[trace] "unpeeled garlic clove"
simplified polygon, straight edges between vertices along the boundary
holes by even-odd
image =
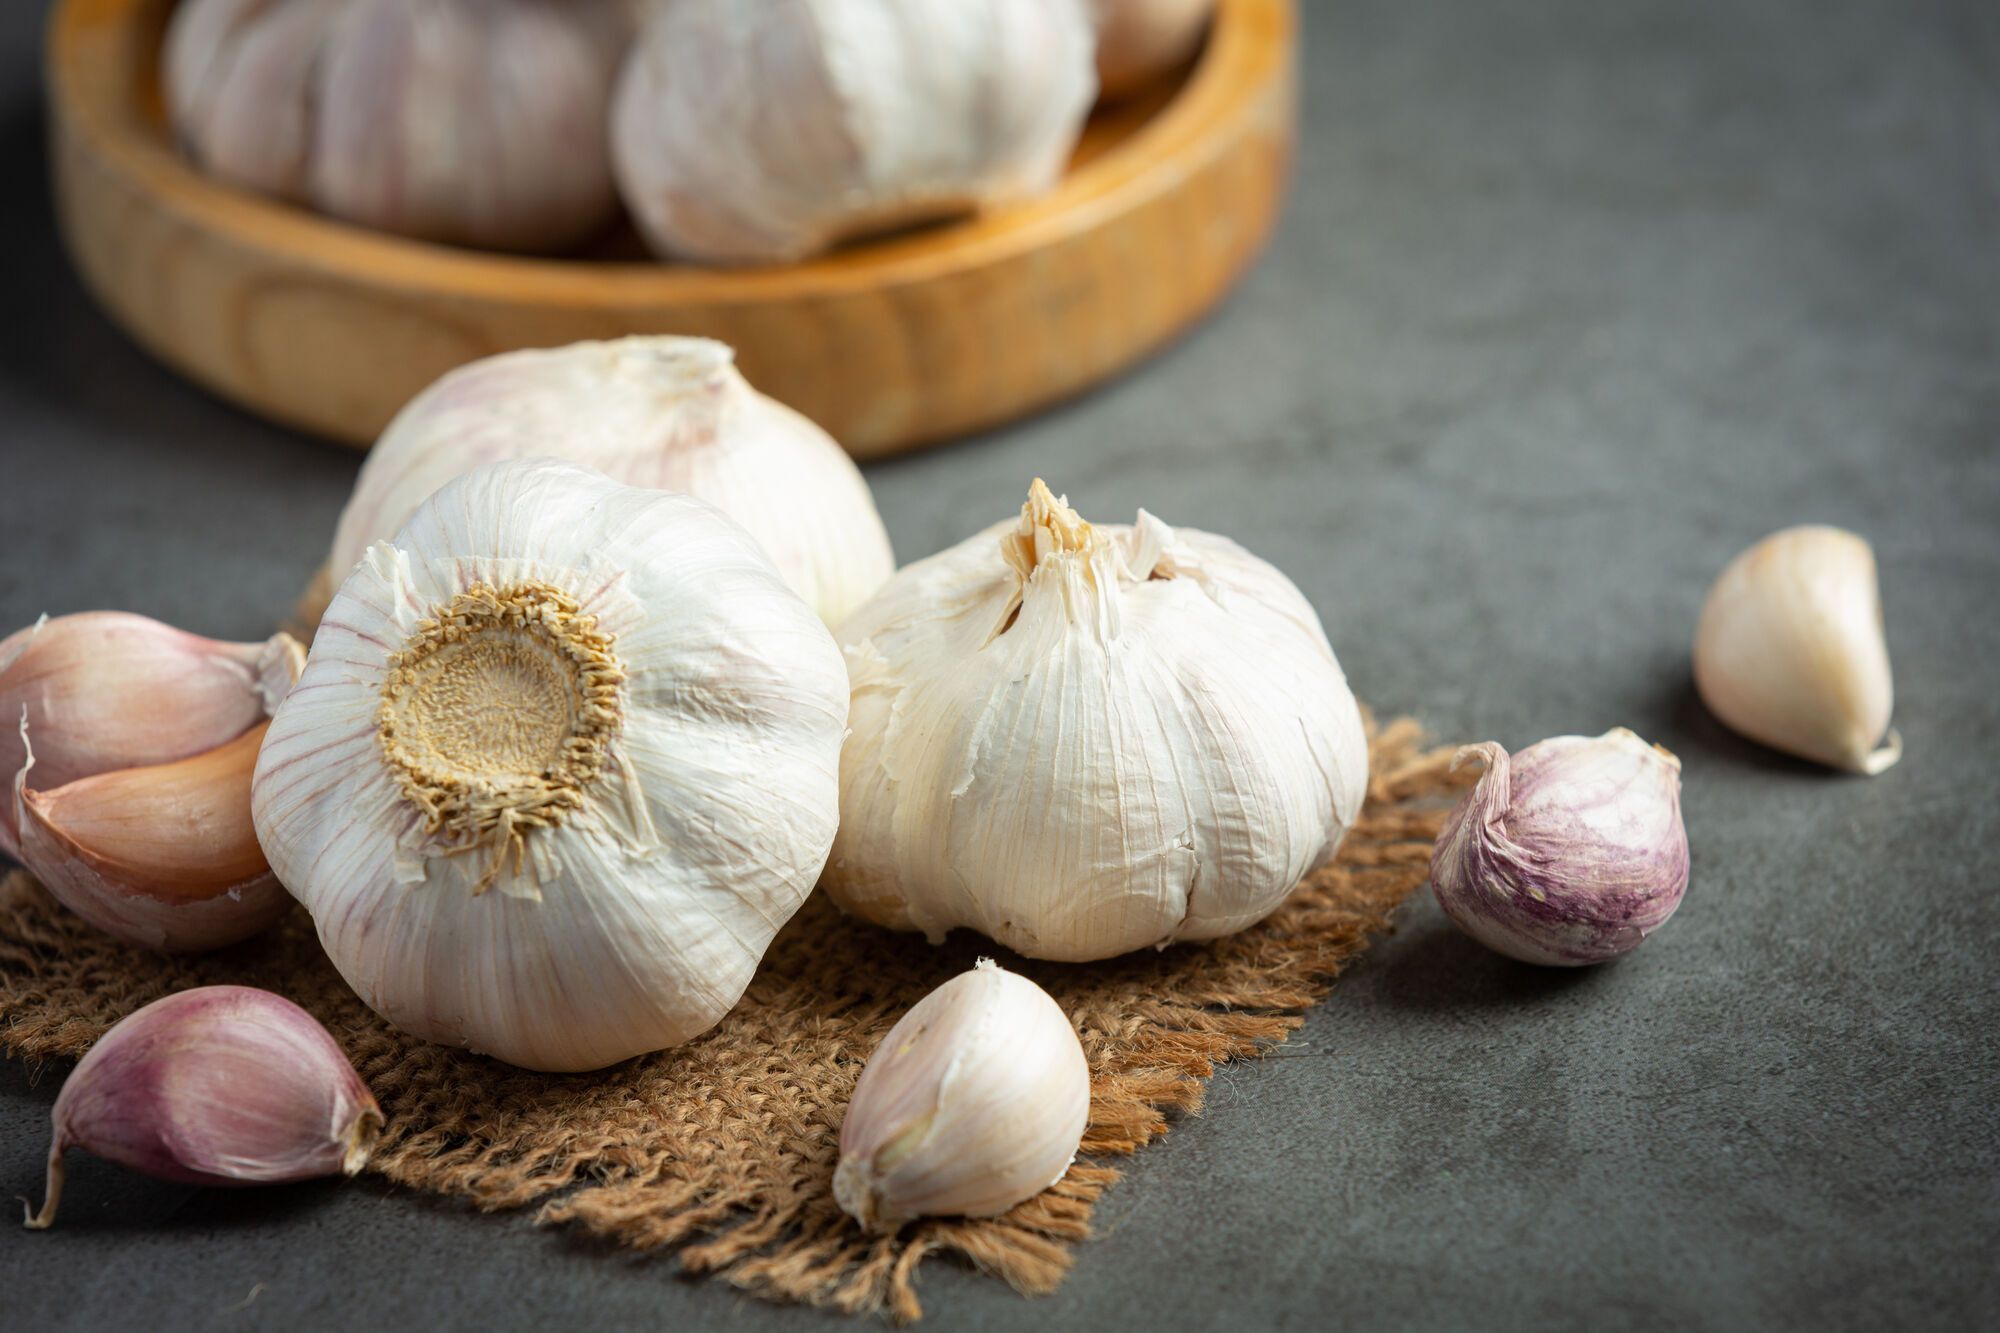
[[[119,612],[87,612],[43,620],[0,641],[0,781],[13,778],[26,760],[23,722],[34,739],[38,785],[47,789],[117,769],[160,764],[191,757],[229,742],[272,713],[304,666],[304,650],[289,635],[279,634],[261,643],[229,643],[193,635],[143,616]],[[12,800],[0,801],[0,852],[18,857],[18,832]]]
[[[62,1192],[64,1151],[73,1146],[155,1178],[197,1185],[280,1183],[361,1171],[384,1122],[374,1098],[327,1031],[301,1007],[273,993],[241,986],[210,986],[181,991],[145,1006],[117,1023],[92,1047],[66,1081],[55,1103],[45,1202],[25,1223],[31,1229],[46,1229],[54,1220]]]
[[[1780,530],[1743,552],[1723,570],[1704,602],[1693,649],[1694,680],[1705,704],[1721,721],[1747,737],[1785,752],[1853,772],[1874,776],[1901,757],[1901,737],[1888,727],[1894,701],[1874,554],[1865,539],[1836,527],[1809,525]]]
[[[1678,909],[1689,883],[1689,851],[1680,806],[1680,760],[1622,727],[1598,737],[1566,736],[1547,739],[1512,755],[1494,742],[1462,746],[1453,767],[1480,760],[1487,770],[1449,816],[1433,851],[1431,870],[1435,898],[1453,923],[1488,947],[1520,961],[1551,966],[1580,966],[1607,961],[1637,947]]]
[[[32,748],[13,784],[22,862],[60,902],[96,927],[128,943],[171,952],[196,952],[240,941],[270,926],[292,902],[270,871],[251,825],[250,787],[259,747],[269,724],[263,723],[217,749],[169,764],[120,770],[85,778],[48,791],[27,786],[39,763]]]
[[[995,1216],[1049,1187],[1063,1176],[1078,1150],[1090,1111],[1089,1067],[1071,1022],[1051,997],[1033,982],[982,958],[975,968],[938,986],[897,1022],[868,1061],[856,1085],[842,1128],[834,1191],[841,1207],[868,1231],[889,1234],[916,1216]]]

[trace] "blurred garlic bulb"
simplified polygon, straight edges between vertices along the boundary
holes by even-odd
[[[1168,526],[1142,510],[1135,526],[1091,526],[1037,480],[1020,515],[902,571],[840,627],[852,684],[851,734],[842,756],[841,827],[823,884],[843,909],[880,924],[940,938],[952,927],[969,926],[1029,957],[1082,960],[1232,934],[1268,916],[1306,875],[1331,859],[1363,800],[1368,758],[1360,712],[1310,605],[1281,573],[1223,537]]]
[[[833,625],[881,584],[895,568],[889,541],[865,481],[851,459],[827,434],[798,413],[752,389],[735,367],[731,348],[709,339],[673,337],[632,337],[492,356],[452,371],[409,402],[370,452],[337,529],[326,569],[329,594],[373,542],[391,537],[436,488],[479,464],[548,455],[588,466],[626,485],[685,492],[713,503],[744,526],[762,545],[790,586]]]
[[[200,167],[216,177],[376,229],[441,242],[508,249],[555,250],[579,242],[607,224],[617,208],[604,131],[609,91],[627,35],[627,7],[618,0],[186,0],[176,11],[167,35],[164,70],[167,105],[175,130]]]
[[[840,1207],[870,1232],[890,1233],[920,1216],[996,1216],[1060,1180],[1075,1157],[1089,1117],[1090,1071],[1073,1025],[1056,1002],[1035,983],[981,958],[976,967],[936,987],[895,1024],[869,1059],[857,1083],[841,1129],[834,1192]]]
[[[1200,43],[1212,16],[1216,0],[1092,0],[1097,32],[1096,65],[1099,83],[1105,97],[1117,97],[1186,60]]]
[[[46,790],[115,770],[146,767],[191,758],[237,739],[272,712],[303,668],[303,649],[284,633],[260,643],[235,643],[203,638],[140,615],[118,612],[86,612],[44,619],[0,641],[0,791],[10,792],[34,745],[36,785]],[[19,858],[17,814],[11,797],[0,801],[0,853]]]
[[[832,636],[742,529],[708,503],[685,495],[630,488],[570,464],[541,460],[494,463],[451,481],[426,501],[394,540],[372,546],[336,595],[299,683],[273,721],[257,764],[251,801],[257,834],[280,880],[309,908],[328,956],[360,997],[391,1023],[419,1036],[541,1070],[588,1070],[691,1039],[710,1028],[737,1001],[774,934],[805,900],[823,864],[837,821],[838,755],[847,713],[846,677]]]
[[[158,1179],[201,1185],[278,1183],[360,1172],[385,1121],[373,1097],[325,1028],[299,1006],[273,993],[241,986],[205,986],[173,993],[126,1016],[95,1043],[69,1076],[56,1100],[44,1203],[26,1222],[30,1230],[50,1227],[61,1201],[65,1150],[74,1146]]]
[[[611,151],[621,193],[650,243],[662,254],[717,262],[784,262],[823,251],[842,240],[1039,194],[1059,179],[1093,99],[1092,34],[1084,0],[785,0],[754,5],[730,0],[678,0],[652,8],[614,96]]]
[[[1694,676],[1702,700],[1719,719],[1741,734],[1782,751],[1856,773],[1875,775],[1901,758],[1901,739],[1889,726],[1894,698],[1874,555],[1867,542],[1853,533],[1827,526],[1800,526],[1774,533],[1738,556],[1720,574],[1703,605],[1693,651]]]

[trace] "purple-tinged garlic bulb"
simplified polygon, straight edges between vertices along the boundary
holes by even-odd
[[[1448,818],[1430,864],[1434,891],[1441,908],[1456,925],[1490,948],[1524,962],[1573,967],[1605,961],[1631,951],[1673,914],[1689,880],[1689,852],[1680,809],[1680,761],[1622,727],[1595,738],[1565,736],[1546,740],[1512,755],[1492,741],[1461,748],[1454,765],[1483,760],[1487,770]]]
[[[121,1020],[93,1046],[66,1081],[55,1103],[45,1202],[26,1219],[31,1230],[50,1226],[61,1200],[64,1151],[73,1146],[158,1179],[190,1184],[228,1186],[296,1181],[361,1171],[384,1121],[374,1098],[327,1031],[301,1007],[273,993],[241,986],[211,986],[182,991],[155,1001]]]

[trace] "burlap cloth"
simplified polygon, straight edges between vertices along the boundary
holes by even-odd
[[[542,1204],[538,1217],[644,1250],[672,1250],[685,1271],[712,1274],[761,1297],[918,1319],[914,1274],[928,1255],[954,1255],[1030,1294],[1050,1291],[1065,1276],[1099,1197],[1118,1175],[1104,1160],[1131,1153],[1168,1129],[1172,1116],[1197,1111],[1215,1064],[1280,1043],[1406,896],[1421,883],[1445,807],[1450,749],[1424,750],[1418,726],[1407,718],[1371,732],[1370,798],[1336,865],[1312,878],[1266,923],[1225,941],[1081,966],[1001,959],[1041,983],[1074,1018],[1093,1071],[1091,1118],[1080,1159],[1056,1187],[995,1220],[924,1220],[892,1238],[866,1239],[837,1209],[830,1191],[840,1120],[863,1062],[895,1019],[922,995],[994,947],[960,931],[942,949],[846,919],[816,894],[777,940],[741,1003],[713,1032],[687,1045],[585,1076],[541,1076],[409,1038],[387,1027],[354,997],[326,960],[302,911],[256,941],[212,955],[175,959],[126,948],[94,932],[18,871],[0,883],[0,1050],[32,1062],[76,1058],[114,1022],[152,999],[189,986],[227,982],[262,986],[293,998],[327,1024],[379,1099],[388,1125],[368,1169],[401,1186],[463,1198],[486,1210]]]

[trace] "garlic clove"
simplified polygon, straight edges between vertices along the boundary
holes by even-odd
[[[384,1120],[372,1095],[327,1031],[297,1004],[269,992],[238,986],[208,986],[178,992],[143,1007],[116,1024],[94,1045],[66,1080],[55,1105],[45,1201],[25,1222],[30,1229],[45,1229],[53,1222],[62,1193],[64,1151],[73,1146],[158,1179],[201,1185],[277,1183],[357,1173],[366,1165]]]
[[[1053,999],[1035,983],[982,958],[976,967],[935,988],[896,1023],[869,1060],[858,1080],[843,1124],[833,1190],[842,1209],[869,1232],[890,1233],[917,1216],[997,1216],[1057,1182],[1075,1158],[1089,1115],[1091,1074],[1074,1027]]]
[[[1901,758],[1901,738],[1889,728],[1894,696],[1874,554],[1864,538],[1837,528],[1813,525],[1786,529],[1764,539],[1731,561],[1713,585],[1702,609],[1693,650],[1694,681],[1705,704],[1724,723],[1745,736],[1788,753],[1856,773],[1877,775]]]
[[[1432,854],[1433,893],[1450,921],[1491,949],[1522,961],[1551,966],[1579,966],[1602,962],[1632,950],[1669,918],[1683,900],[1689,877],[1688,847],[1680,809],[1680,761],[1622,727],[1598,737],[1567,736],[1548,739],[1512,755],[1491,741],[1461,748],[1454,766],[1480,760],[1487,769],[1448,818]]]
[[[258,643],[228,643],[194,635],[142,616],[118,612],[87,612],[44,620],[0,642],[0,780],[18,773],[27,757],[21,724],[34,736],[38,787],[51,788],[116,769],[162,764],[196,755],[236,738],[274,710],[304,666],[304,649],[287,634]],[[0,800],[0,853],[19,854],[13,802]]]
[[[250,787],[259,748],[268,722],[215,749],[175,763],[103,773],[46,791],[26,785],[38,766],[33,748],[14,782],[14,796],[21,832],[21,860],[60,902],[98,928],[126,942],[171,952],[195,952],[240,941],[268,927],[290,907],[290,898],[269,871],[251,822]]]

